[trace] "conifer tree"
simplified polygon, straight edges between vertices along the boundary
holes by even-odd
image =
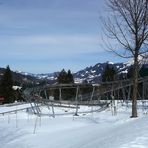
[[[143,77],[148,76],[148,65],[143,65],[140,70],[139,73],[140,77]]]
[[[74,83],[74,79],[72,74],[70,70],[69,69],[67,73],[64,69],[59,73],[59,75],[57,79],[59,84],[70,84]],[[70,89],[62,89],[62,99],[68,100],[69,99],[70,99],[75,96],[76,93],[74,89],[72,88],[68,88]],[[57,90],[56,89],[54,95],[55,99],[58,99],[59,95],[59,91]]]
[[[67,82],[70,83],[74,83],[74,80],[73,75],[72,75],[70,70],[68,70],[67,77]]]
[[[106,67],[105,68],[104,72],[102,76],[102,80],[103,82],[110,81],[114,81],[115,79],[116,72],[114,68],[113,67],[109,67],[111,66],[107,63]]]
[[[67,72],[63,69],[59,74],[58,79],[58,83],[61,84],[67,83],[66,78],[67,80]]]
[[[12,89],[13,83],[12,74],[10,69],[9,66],[7,66],[4,74],[1,81],[1,94],[4,98],[4,103],[10,103],[14,102],[14,92],[13,87]]]
[[[65,84],[74,83],[74,80],[73,75],[72,75],[70,70],[69,69],[67,73],[64,69],[59,73],[58,79],[58,83],[61,84]]]
[[[142,66],[139,71],[138,76],[139,77],[143,77],[148,76],[148,66],[146,65],[142,65]],[[129,79],[133,77],[133,73],[134,69],[132,65],[128,70],[127,77],[128,79],[129,77]]]

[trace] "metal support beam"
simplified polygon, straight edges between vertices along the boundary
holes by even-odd
[[[59,91],[59,100],[61,103],[62,99],[62,91],[60,86]]]
[[[76,105],[76,109],[75,116],[78,116],[78,96],[79,90],[79,86],[77,86],[76,91],[76,95],[75,99]]]

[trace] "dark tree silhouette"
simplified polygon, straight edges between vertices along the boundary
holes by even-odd
[[[110,67],[110,66],[107,62],[107,64],[104,71],[102,75],[102,82],[110,81],[114,81],[115,79],[116,74],[116,70],[112,67]]]
[[[13,83],[12,74],[10,69],[9,66],[7,66],[4,74],[1,81],[1,94],[4,98],[4,103],[10,103],[14,102],[15,98],[14,100],[14,92],[13,87],[12,89]]]
[[[72,75],[70,70],[69,69],[67,73],[64,69],[59,73],[58,79],[58,83],[61,84],[65,84],[74,83],[74,80],[73,75]]]
[[[67,73],[64,69],[59,73],[59,74],[57,79],[59,84],[73,84],[74,83],[74,79],[72,74],[70,70],[69,69]],[[62,91],[62,99],[66,100],[70,100],[71,99],[75,96],[76,92],[76,90],[72,88],[68,88],[70,89],[64,89],[60,90]],[[59,90],[55,90],[54,95],[54,96],[56,100],[59,99]]]
[[[62,84],[67,83],[67,72],[63,69],[59,74],[58,78],[57,79],[59,84]]]
[[[140,70],[139,73],[140,77],[148,76],[148,65],[143,65]]]

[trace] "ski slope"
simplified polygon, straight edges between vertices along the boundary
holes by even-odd
[[[32,114],[28,114],[25,110],[20,111],[16,114],[13,113],[0,116],[0,148],[148,148],[148,114],[143,114],[141,109],[139,109],[139,118],[130,118],[131,109],[122,106],[118,106],[117,112],[117,116],[112,116],[111,110],[108,109],[100,113],[91,113],[81,114],[80,116],[66,115],[57,116],[54,118],[47,116],[36,117],[36,116]],[[69,112],[72,110],[61,109],[61,113],[65,112]],[[55,113],[60,112],[60,108],[55,108]],[[87,108],[88,107],[81,107],[81,111]]]

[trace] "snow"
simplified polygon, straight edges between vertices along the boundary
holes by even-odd
[[[95,73],[97,71],[95,70],[91,70],[91,73]]]
[[[82,74],[80,75],[83,77],[86,75]]]
[[[49,77],[48,76],[48,80],[55,80],[57,79],[53,76]]]
[[[98,77],[102,76],[100,75],[102,74],[98,74]],[[97,76],[97,75],[96,74],[96,76]]]
[[[65,110],[68,112],[72,111],[72,109],[59,108],[55,108],[55,113],[61,113],[65,112],[65,114],[58,116],[54,118],[47,116],[36,117],[36,116],[32,114],[28,114],[25,110],[17,112],[17,114],[5,114],[4,116],[0,115],[0,138],[1,148],[147,148],[148,142],[148,131],[147,133],[148,125],[148,115],[143,113],[140,107],[138,111],[139,118],[130,118],[131,112],[131,103],[128,107],[118,104],[117,109],[117,116],[112,116],[111,108],[106,109],[105,111],[100,112],[88,113],[84,114],[79,114],[79,116],[74,116],[70,114],[66,114]],[[80,108],[81,111],[88,110],[92,109],[92,107],[82,106]],[[12,109],[12,107],[0,106],[0,109],[8,108]],[[35,121],[37,121],[36,131],[35,129]],[[20,108],[18,104],[18,106],[13,106],[15,108]],[[25,104],[21,106],[27,106]]]
[[[89,75],[88,78],[94,78],[94,76],[93,75]]]
[[[84,79],[76,78],[74,78],[74,82],[77,84],[82,83]]]
[[[138,57],[138,60],[141,65],[142,64],[148,64],[148,59],[146,55],[141,56],[140,54]],[[132,57],[128,62],[124,63],[128,66],[130,66],[134,64],[134,59]]]
[[[122,73],[126,73],[127,75],[128,71],[126,68],[126,70],[119,72]]]
[[[113,65],[114,63],[110,61],[109,61],[106,63]]]
[[[23,87],[17,86],[12,86],[12,87],[14,90],[21,89]]]

